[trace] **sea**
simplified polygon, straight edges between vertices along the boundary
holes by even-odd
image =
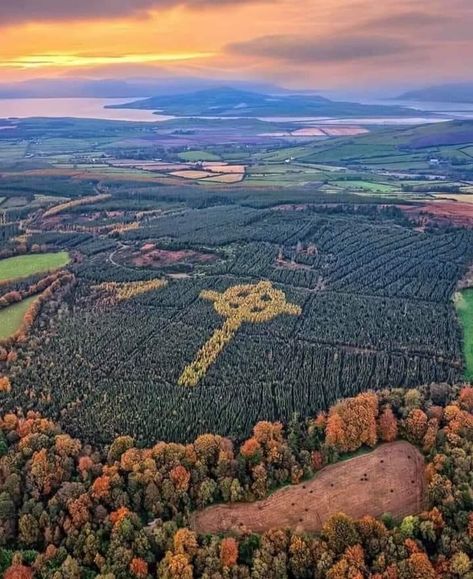
[[[67,117],[125,121],[154,122],[164,121],[177,118],[173,116],[160,114],[150,110],[118,109],[104,108],[108,105],[124,104],[134,99],[69,98],[38,98],[36,99],[0,99],[0,119],[15,119],[36,117],[59,118]],[[392,101],[364,101],[368,104],[389,104],[406,106],[412,109],[412,117],[377,117],[363,118],[321,117],[260,117],[260,120],[272,122],[297,122],[311,124],[349,124],[372,125],[412,125],[456,119],[473,119],[473,104],[447,103],[408,102],[390,100]],[[210,117],[227,119],[230,117]]]

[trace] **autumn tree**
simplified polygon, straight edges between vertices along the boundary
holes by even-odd
[[[4,376],[0,376],[0,393],[7,393],[11,392],[11,383],[8,377]]]
[[[335,552],[340,553],[344,552],[349,547],[359,543],[360,539],[355,524],[352,519],[343,513],[339,513],[331,516],[325,523],[322,532],[329,545]]]
[[[12,564],[5,572],[3,578],[6,579],[33,579],[33,571],[31,568],[21,564]]]
[[[220,561],[223,567],[232,567],[236,565],[238,557],[238,544],[236,540],[232,537],[228,537],[223,539],[220,545]]]
[[[428,420],[427,415],[420,409],[414,409],[409,412],[408,416],[404,422],[404,426],[407,438],[411,442],[415,444],[421,444],[426,433]]]
[[[378,399],[376,394],[372,393],[363,393],[354,398],[349,398],[342,401],[332,408],[329,414],[326,429],[326,441],[328,445],[333,447],[342,452],[350,452],[358,449],[363,445],[374,446],[377,441],[377,428],[376,419],[378,415]]]
[[[425,553],[414,553],[404,562],[403,566],[405,570],[405,576],[411,579],[438,579],[438,576],[428,557]]]
[[[161,579],[193,579],[193,568],[188,559],[184,554],[173,554],[172,552],[168,551],[159,566],[158,574],[157,576]]]
[[[397,439],[398,433],[398,427],[397,420],[390,406],[386,406],[382,411],[379,417],[378,422],[378,438],[384,442],[391,442]]]
[[[148,564],[145,560],[141,558],[136,557],[132,559],[129,568],[130,572],[133,576],[141,579],[147,577],[148,573]]]

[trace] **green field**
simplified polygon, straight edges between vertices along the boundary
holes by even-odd
[[[0,260],[0,281],[15,279],[24,277],[28,277],[32,275],[58,269],[65,266],[69,263],[70,259],[69,254],[65,251],[55,253],[33,254],[17,256],[10,258]]]
[[[463,348],[465,360],[465,379],[469,380],[473,380],[473,287],[462,291],[456,295],[455,303],[457,311],[463,330],[463,334],[464,344]]]
[[[23,301],[0,310],[0,340],[6,339],[15,333],[20,327],[26,312],[31,304],[38,296],[33,296],[23,300]]]
[[[179,159],[190,162],[207,161],[220,161],[221,157],[211,152],[202,150],[193,150],[191,151],[187,151],[183,152],[178,155]]]
[[[358,180],[340,180],[338,181],[333,181],[333,183],[345,189],[354,189],[373,192],[377,192],[388,193],[392,192],[396,190],[395,186],[389,184]]]

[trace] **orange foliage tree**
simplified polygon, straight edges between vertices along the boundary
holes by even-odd
[[[326,440],[327,444],[342,452],[348,452],[356,450],[365,444],[369,446],[374,446],[377,441],[377,426],[376,421],[378,414],[378,399],[376,394],[372,393],[363,393],[354,398],[349,398],[340,402],[331,409],[327,422],[326,431]]]
[[[398,427],[397,420],[390,406],[386,406],[381,413],[379,417],[378,424],[378,437],[384,442],[391,442],[397,439],[398,433]]]
[[[223,567],[232,567],[237,564],[238,554],[238,545],[235,539],[231,537],[223,539],[220,546],[220,561]]]
[[[143,578],[147,577],[148,573],[148,564],[143,558],[134,557],[131,562],[129,568],[132,575],[139,578]]]
[[[170,472],[170,478],[174,485],[177,490],[183,492],[187,492],[191,476],[188,470],[182,465],[175,466]]]
[[[4,575],[4,579],[32,579],[34,575],[32,569],[26,566],[19,564],[13,564],[6,570]]]
[[[11,384],[9,378],[5,376],[0,376],[0,394],[1,392],[5,393],[9,393],[11,390]]]

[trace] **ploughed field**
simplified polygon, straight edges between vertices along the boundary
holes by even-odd
[[[387,512],[399,519],[420,512],[424,506],[425,483],[424,460],[420,452],[408,442],[399,441],[382,445],[373,451],[325,468],[312,480],[280,489],[266,499],[252,503],[237,503],[212,506],[194,514],[192,521],[192,528],[200,534],[235,533],[251,532],[262,533],[274,528],[289,528],[302,532],[320,532],[325,520],[341,511],[355,519],[369,514],[377,518]]]

